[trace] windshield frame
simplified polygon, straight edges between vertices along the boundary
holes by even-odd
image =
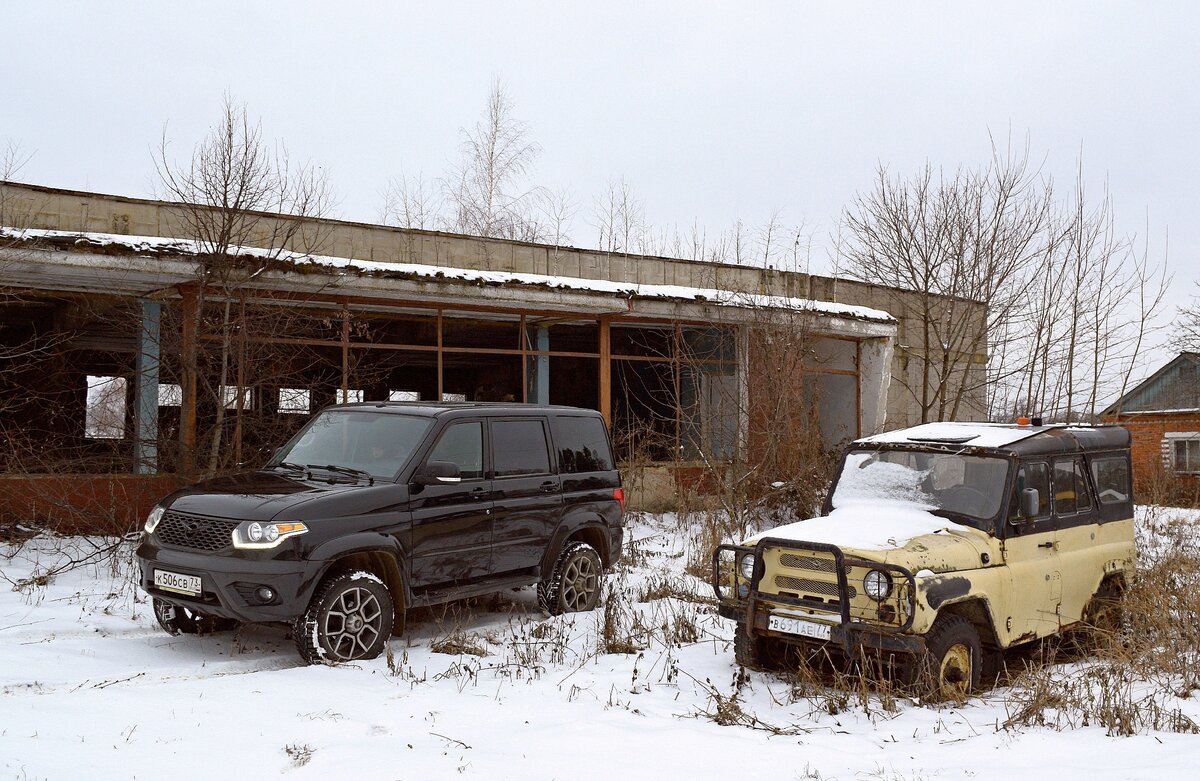
[[[394,472],[385,474],[370,470],[366,470],[373,480],[394,483],[412,464],[416,456],[420,454],[431,430],[437,422],[435,416],[377,410],[373,407],[336,405],[322,409],[281,446],[277,448],[269,460],[261,468],[265,470],[283,467],[285,462],[304,467],[310,466],[319,471],[323,465],[302,463],[291,458],[291,452],[306,434],[324,417],[334,414],[359,413],[376,416],[382,419],[406,418],[424,421],[426,426],[414,443],[413,447]],[[359,469],[361,465],[343,464],[333,464],[352,469]],[[338,472],[345,479],[353,476]]]
[[[843,473],[851,455],[868,451],[881,452],[902,452],[941,456],[958,456],[996,459],[1006,462],[1005,474],[1001,489],[1002,493],[996,513],[986,518],[979,518],[948,510],[936,509],[927,511],[932,514],[982,531],[994,537],[1003,537],[1007,524],[1000,521],[1007,518],[1018,455],[1014,453],[959,445],[938,446],[925,443],[910,445],[899,443],[872,444],[856,443],[850,445],[843,453],[822,504],[822,514],[828,515],[835,510],[833,500]]]

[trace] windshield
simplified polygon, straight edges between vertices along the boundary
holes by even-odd
[[[997,514],[1005,494],[1008,460],[996,457],[905,451],[851,451],[847,456],[831,502],[835,509],[857,504],[899,504],[940,514],[962,523],[986,530],[992,530],[991,521]]]
[[[319,414],[270,460],[268,466],[289,465],[322,467],[335,466],[363,472],[377,478],[392,479],[408,460],[433,422],[431,418],[349,409],[334,409]]]

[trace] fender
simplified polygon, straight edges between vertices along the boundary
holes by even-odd
[[[981,591],[950,599],[943,603],[937,614],[949,613],[962,615],[971,621],[973,613],[978,613],[990,631],[992,638],[999,648],[1006,648],[1013,644],[1005,645],[1000,634],[997,630],[994,613],[989,598]],[[956,606],[977,607],[977,610],[954,610]],[[981,636],[981,640],[988,639]]]
[[[546,548],[540,568],[541,576],[543,580],[550,578],[553,573],[553,567],[564,544],[568,538],[586,529],[596,529],[602,541],[598,550],[603,562],[609,562],[610,558],[608,549],[610,533],[610,529],[599,516],[576,514],[564,518],[553,535],[550,543]]]
[[[409,584],[410,580],[408,569],[409,554],[395,537],[375,532],[362,532],[328,540],[308,554],[308,559],[317,565],[303,587],[306,599],[310,597],[312,591],[336,562],[347,555],[370,552],[380,552],[390,555],[395,561],[401,578],[405,605],[411,605],[413,597]]]

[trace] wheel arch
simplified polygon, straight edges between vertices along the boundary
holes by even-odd
[[[563,524],[556,531],[544,553],[540,569],[542,580],[551,577],[555,563],[560,553],[568,543],[577,541],[586,543],[592,546],[600,556],[602,565],[607,569],[611,565],[610,536],[609,529],[598,515],[576,524]]]
[[[393,634],[399,634],[403,631],[405,611],[411,600],[408,590],[408,582],[403,567],[394,550],[387,548],[376,547],[344,551],[329,560],[316,579],[316,584],[350,571],[362,570],[372,573],[381,579],[393,598]]]
[[[945,604],[938,611],[938,617],[945,615],[959,615],[973,625],[979,636],[981,645],[985,652],[994,652],[1002,650],[1000,637],[997,632],[990,604],[984,596],[972,596],[961,600]]]

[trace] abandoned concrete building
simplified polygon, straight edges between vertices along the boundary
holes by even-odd
[[[286,216],[255,213],[254,239],[215,262],[192,236],[178,204],[0,182],[0,424],[7,443],[0,485],[0,515],[51,519],[69,512],[112,516],[117,523],[141,516],[155,500],[189,477],[260,463],[318,409],[336,402],[398,400],[531,401],[594,407],[610,422],[619,459],[641,466],[631,497],[646,504],[718,464],[755,459],[765,436],[835,448],[849,438],[915,422],[919,413],[906,383],[892,382],[909,370],[905,333],[914,326],[885,312],[896,291],[857,282],[777,270],[550,246],[324,219],[311,221],[278,242]],[[961,418],[981,418],[982,399],[967,398]],[[968,365],[981,373],[986,348],[977,345]]]

